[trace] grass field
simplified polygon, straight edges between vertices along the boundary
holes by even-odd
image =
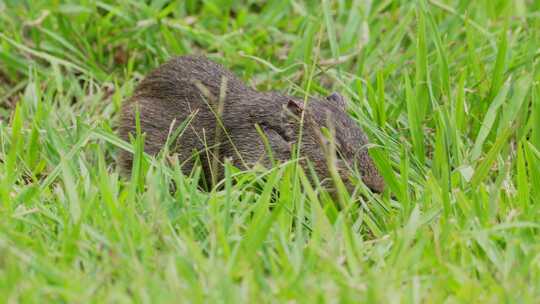
[[[251,1],[151,1],[121,0],[115,1],[0,0],[0,303],[246,302],[257,303],[299,302],[438,303],[539,303],[540,293],[540,2],[534,0],[304,1],[287,0]],[[278,90],[299,96],[340,92],[350,100],[350,112],[374,144],[370,151],[388,185],[384,195],[356,194],[337,203],[318,189],[309,187],[306,178],[290,163],[270,170],[241,172],[229,166],[222,187],[203,192],[196,175],[183,176],[178,166],[168,166],[164,158],[143,157],[143,165],[130,176],[121,176],[116,162],[120,148],[141,152],[141,146],[122,142],[116,134],[120,106],[144,74],[174,55],[202,53],[228,67],[259,90]]]

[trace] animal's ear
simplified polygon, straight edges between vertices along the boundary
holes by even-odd
[[[284,106],[283,104],[283,109],[281,118],[280,133],[286,141],[293,141],[297,132],[297,128],[300,124],[300,120],[305,107],[301,101],[297,101],[290,98]]]
[[[292,113],[297,116],[301,115],[301,114],[304,109],[304,105],[302,102],[291,99],[289,99],[287,105],[287,109]]]
[[[347,109],[346,108],[346,102],[344,97],[340,94],[336,92],[334,92],[327,96],[326,99],[331,102],[339,108],[343,110]]]

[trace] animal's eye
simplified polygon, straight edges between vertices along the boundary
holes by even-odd
[[[290,137],[283,129],[278,127],[274,127],[265,123],[262,123],[261,126],[265,133],[272,132],[273,132],[280,136],[284,141],[288,142],[290,141]]]

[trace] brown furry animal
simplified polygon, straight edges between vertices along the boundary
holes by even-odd
[[[274,160],[286,161],[291,158],[293,144],[298,142],[300,126],[303,125],[301,138],[300,155],[305,158],[302,162],[303,167],[307,165],[305,159],[309,160],[320,178],[325,179],[330,176],[327,164],[329,142],[320,130],[324,127],[334,131],[334,145],[337,151],[337,170],[347,185],[351,168],[358,169],[365,184],[375,192],[383,192],[384,182],[369,156],[366,146],[368,142],[367,137],[345,111],[345,102],[342,96],[335,93],[323,99],[310,99],[305,103],[300,99],[273,92],[259,92],[248,87],[224,67],[203,57],[183,56],[172,59],[149,74],[137,87],[133,96],[123,107],[120,134],[127,142],[130,133],[135,133],[135,106],[138,105],[142,132],[146,133],[145,152],[154,156],[161,150],[173,130],[192,115],[192,120],[172,146],[183,165],[182,170],[189,175],[195,163],[194,152],[199,155],[205,176],[220,179],[223,174],[222,166],[213,166],[228,157],[238,168],[248,168],[257,163],[271,167],[271,162],[263,141],[255,126],[257,123],[267,139]],[[121,166],[129,171],[132,161],[132,155],[124,150],[121,155]]]

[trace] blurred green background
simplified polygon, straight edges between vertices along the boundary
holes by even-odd
[[[540,293],[540,105],[539,72],[540,2],[524,0],[312,1],[279,0],[273,1],[0,1],[0,302],[317,302],[536,303]],[[115,163],[119,149],[141,149],[119,140],[116,131],[121,104],[129,97],[140,78],[172,56],[183,54],[203,54],[231,69],[251,86],[263,90],[277,90],[300,96],[340,92],[350,100],[349,111],[374,144],[370,151],[389,187],[383,195],[355,192],[343,203],[335,202],[320,189],[307,186],[305,176],[295,174],[292,165],[273,168],[269,173],[229,170],[224,185],[209,192],[200,190],[197,175],[183,176],[177,166],[167,166],[164,158],[145,158],[145,166],[132,177],[121,176]]]

